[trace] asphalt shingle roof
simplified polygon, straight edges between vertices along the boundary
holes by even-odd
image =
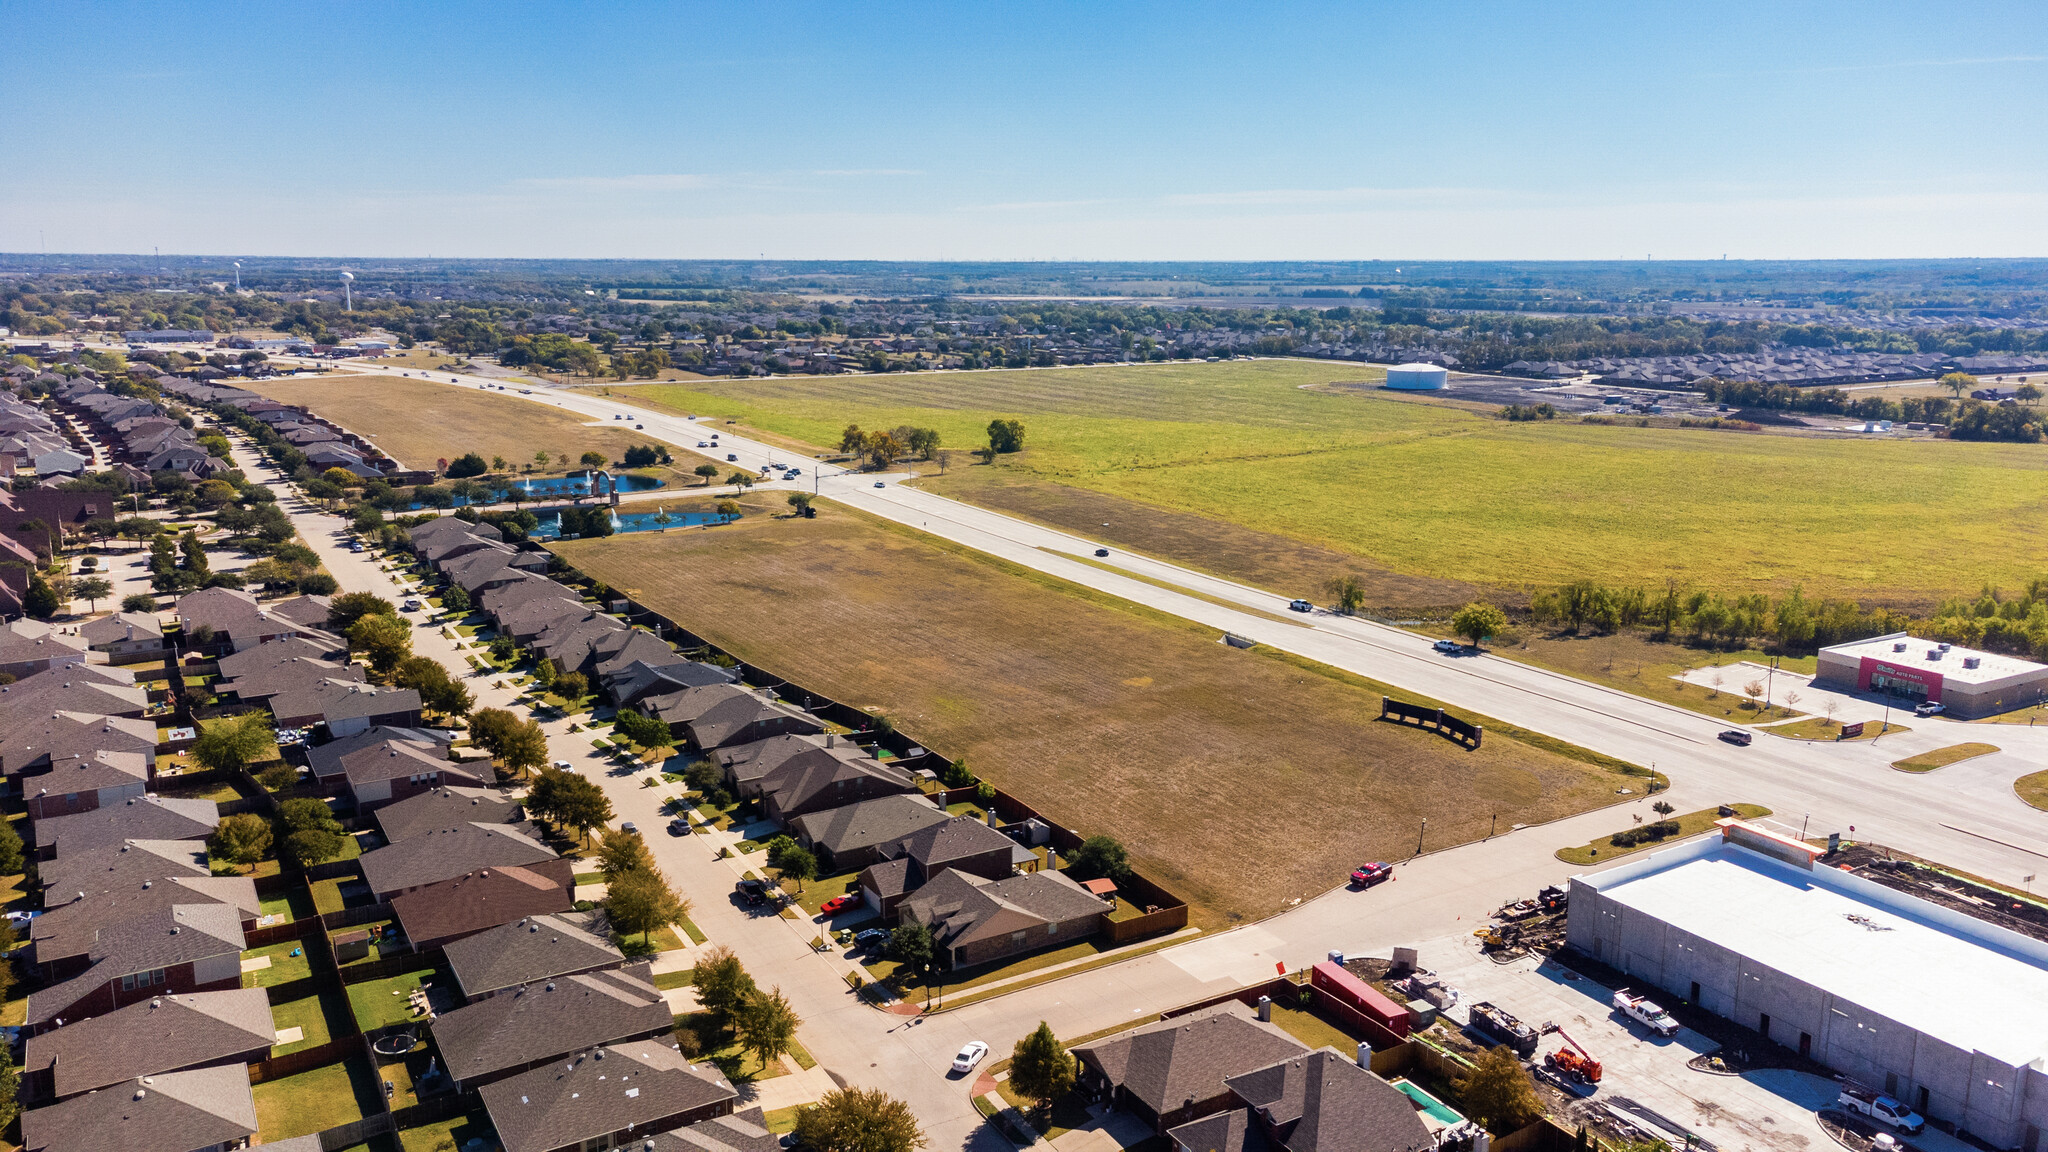
[[[235,1064],[151,1076],[145,1085],[140,1079],[22,1114],[24,1152],[183,1152],[234,1142],[256,1132],[258,1125],[247,1069]]]
[[[430,1027],[450,1075],[463,1082],[614,1041],[670,1031],[674,1020],[662,993],[652,985],[651,966],[645,962],[625,968],[578,974],[525,985],[440,1015]]]
[[[60,1097],[107,1087],[120,1081],[213,1063],[248,1052],[266,1050],[275,1043],[275,1025],[265,990],[259,988],[168,995],[132,1004],[100,1017],[80,1021],[28,1039],[23,1071],[51,1069],[56,1094]]]
[[[606,939],[559,915],[534,916],[482,932],[447,945],[444,953],[463,995],[471,999],[521,985],[624,964],[625,956]]]

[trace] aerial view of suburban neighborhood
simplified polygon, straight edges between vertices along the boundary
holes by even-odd
[[[8,180],[0,207],[0,1152],[2048,1152],[2048,307],[2048,8],[1986,5],[1161,5],[228,5],[9,5]]]

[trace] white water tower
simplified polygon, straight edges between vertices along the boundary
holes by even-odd
[[[239,275],[241,268],[241,262],[236,260],[233,264],[235,277],[235,290],[238,294],[241,289]]]
[[[354,277],[352,273],[344,271],[340,275],[345,295],[345,311],[352,311],[352,284]]]

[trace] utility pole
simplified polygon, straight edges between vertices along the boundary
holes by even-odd
[[[1421,828],[1418,835],[1418,842],[1415,854],[1420,855],[1422,850],[1427,827],[1427,817],[1421,819]]]

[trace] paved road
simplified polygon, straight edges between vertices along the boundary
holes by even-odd
[[[804,465],[804,484],[849,505],[1100,590],[1667,772],[1681,809],[1737,798],[1770,805],[1794,828],[1810,814],[1816,831],[1856,826],[1859,834],[2014,882],[2048,862],[2048,819],[1998,788],[1998,764],[1966,774],[1907,775],[1886,766],[1902,752],[1973,738],[1993,738],[2017,761],[2037,764],[2048,747],[2048,731],[1927,723],[1895,747],[1811,745],[1762,737],[1746,750],[1717,743],[1710,718],[1493,656],[1447,658],[1430,651],[1427,641],[1396,629],[1320,613],[1306,620],[1288,617],[1285,598],[1147,558],[1113,553],[1111,566],[1226,602],[1222,605],[1068,558],[1093,552],[1094,542],[920,492],[894,476],[877,479],[800,458],[712,425],[630,406],[617,398],[538,390],[534,398],[607,423],[621,411],[661,440],[692,449],[716,429],[725,450],[756,471],[770,460]],[[971,1111],[964,1086],[943,1077],[944,1064],[966,1039],[984,1039],[1001,1052],[1045,1018],[1063,1036],[1088,1032],[1321,958],[1330,948],[1370,955],[1481,923],[1492,908],[1574,871],[1551,856],[1552,849],[1612,831],[1621,817],[1608,809],[1415,858],[1399,867],[1396,880],[1366,893],[1333,890],[1269,920],[910,1024],[860,1005],[839,983],[835,959],[813,955],[785,921],[749,916],[728,901],[732,870],[691,839],[655,838],[656,858],[698,908],[698,921],[715,940],[733,944],[764,983],[782,985],[806,1020],[802,1038],[825,1067],[851,1082],[883,1087],[911,1101],[939,1148],[1005,1146]],[[621,815],[654,829],[658,792],[612,777],[606,784]],[[316,547],[347,589],[362,559]],[[586,745],[563,758],[594,761]]]

